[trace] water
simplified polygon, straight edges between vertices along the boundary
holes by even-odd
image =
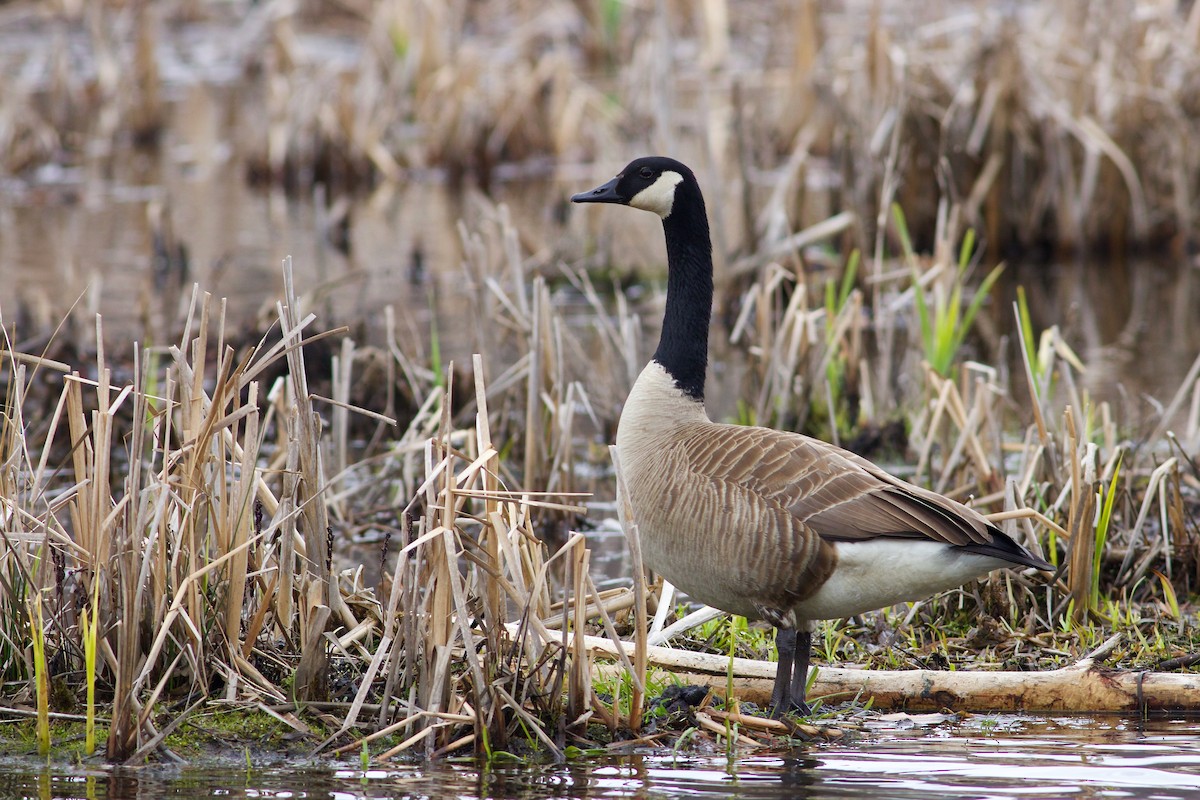
[[[1200,798],[1200,721],[1183,719],[1142,721],[1113,717],[1034,718],[1014,716],[976,716],[960,721],[930,714],[913,718],[891,715],[858,721],[841,742],[742,753],[730,761],[723,753],[673,754],[665,748],[644,750],[632,755],[582,759],[562,765],[516,765],[483,770],[473,762],[405,763],[362,771],[356,766],[319,763],[279,764],[257,767],[215,765],[108,768],[88,765],[41,768],[30,760],[0,761],[0,798],[195,798],[217,796],[237,798],[624,798],[628,797],[845,798],[853,797],[957,799],[1035,797]]]

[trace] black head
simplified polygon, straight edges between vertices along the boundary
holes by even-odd
[[[571,200],[577,203],[612,203],[625,205],[653,212],[665,219],[671,214],[675,202],[677,191],[680,187],[695,187],[698,195],[696,180],[691,170],[679,161],[665,157],[643,157],[630,162],[616,177],[596,189],[574,195]]]

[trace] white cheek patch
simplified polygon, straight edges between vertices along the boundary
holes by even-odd
[[[676,186],[684,179],[680,173],[673,171],[664,171],[654,183],[641,191],[630,200],[629,205],[636,208],[653,212],[664,218],[668,217],[672,210]]]

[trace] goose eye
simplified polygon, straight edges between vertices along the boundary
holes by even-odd
[[[639,172],[641,177],[647,179],[651,178],[653,173],[649,167],[642,167]]]

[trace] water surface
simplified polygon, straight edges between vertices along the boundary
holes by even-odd
[[[39,767],[31,758],[0,761],[0,796],[8,798],[196,798],[216,796],[239,798],[594,798],[724,797],[747,798],[897,798],[901,800],[1038,797],[1193,798],[1200,796],[1200,721],[1184,719],[1140,720],[1116,717],[1039,718],[979,715],[963,720],[937,715],[876,715],[850,721],[843,741],[737,753],[731,759],[722,752],[681,752],[644,748],[633,754],[581,759],[562,765],[522,764],[483,769],[472,760],[378,766],[364,772],[356,765],[278,763],[255,767],[212,765],[107,768],[97,765]]]

